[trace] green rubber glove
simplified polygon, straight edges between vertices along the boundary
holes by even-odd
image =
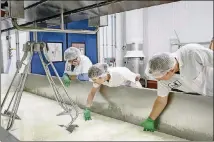
[[[87,107],[84,111],[84,117],[85,121],[89,120],[93,120],[91,118],[91,113],[89,109]]]
[[[143,122],[140,124],[143,128],[144,126],[144,131],[148,131],[152,132],[156,131],[155,126],[155,121],[153,120],[149,117],[150,118],[148,118]]]
[[[68,75],[66,74],[64,74],[62,78],[63,84],[67,87],[70,85],[71,81]]]

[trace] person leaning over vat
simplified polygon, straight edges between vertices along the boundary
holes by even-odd
[[[92,63],[88,57],[84,55],[81,55],[81,54],[80,50],[75,47],[71,47],[67,49],[66,50],[64,53],[64,57],[66,61],[64,74],[62,78],[64,84],[67,88],[70,85],[71,81],[77,79],[81,81],[87,81],[89,80],[88,75],[88,71],[89,69],[92,65]]]
[[[208,49],[198,44],[187,44],[179,49],[174,53],[160,53],[155,55],[149,60],[146,71],[146,74],[154,78],[158,81],[157,93],[157,97],[155,101],[153,106],[152,111],[147,119],[139,125],[144,126],[144,131],[149,131],[153,132],[156,130],[155,125],[155,121],[164,109],[167,104],[168,96],[171,89],[176,89],[181,90],[185,92],[189,91],[197,93],[206,96],[213,97],[213,50]],[[178,71],[180,74],[176,74]]]
[[[98,63],[94,65],[89,69],[88,74],[89,78],[93,81],[93,86],[89,94],[87,99],[87,103],[86,108],[84,112],[84,119],[87,120],[91,120],[91,116],[89,108],[90,108],[94,97],[101,85],[105,85],[110,87],[127,86],[138,88],[142,88],[142,87],[139,81],[140,79],[140,75],[132,72],[127,68],[125,67],[108,67],[108,65],[104,63]]]

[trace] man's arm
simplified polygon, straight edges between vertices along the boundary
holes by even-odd
[[[168,95],[171,89],[167,86],[168,83],[164,81],[158,81],[158,85],[157,94],[158,95],[154,103],[152,111],[150,114],[150,118],[153,120],[155,120],[161,113],[164,109],[167,104],[168,96]]]
[[[89,108],[91,107],[94,97],[96,93],[99,88],[100,87],[94,88],[96,87],[92,87],[92,89],[91,89],[87,99],[87,103],[86,107]]]
[[[153,107],[152,112],[151,112],[149,117],[153,120],[157,120],[156,119],[161,113],[164,109],[167,104],[168,96],[163,97],[159,96],[158,96],[155,101]]]

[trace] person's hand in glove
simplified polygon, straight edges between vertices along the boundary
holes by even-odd
[[[155,125],[155,121],[150,118],[147,118],[145,121],[140,124],[143,128],[144,126],[144,131],[148,131],[152,132],[156,131]]]
[[[64,74],[62,78],[63,82],[63,84],[67,87],[70,85],[71,81],[68,75],[66,74]]]
[[[87,107],[84,111],[84,117],[85,121],[89,120],[93,120],[91,118],[91,113],[89,109]]]

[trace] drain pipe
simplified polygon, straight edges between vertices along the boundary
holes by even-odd
[[[8,56],[7,65],[5,73],[8,74],[9,72],[9,71],[11,64],[12,53],[11,42],[10,31],[8,31],[7,34],[6,38],[8,45]]]
[[[16,46],[16,69],[19,69],[21,65],[20,59],[20,55],[19,42],[19,32],[17,29],[15,32]]]
[[[114,54],[115,62],[115,66],[117,66],[116,63],[116,57],[117,59],[116,54],[116,47],[117,49],[116,43],[117,45],[116,40],[116,33],[117,35],[116,30],[116,14],[114,14],[114,19],[113,17],[114,23],[114,27],[113,25],[114,29]]]
[[[61,29],[64,30],[64,18],[63,13],[64,11],[62,7],[61,10]]]
[[[114,58],[114,26],[113,21],[114,23],[113,18],[113,13],[111,16],[111,46],[112,58]]]
[[[70,30],[58,29],[45,28],[33,27],[29,27],[19,26],[17,22],[17,19],[12,19],[12,23],[15,29],[16,27],[16,29],[21,31],[36,32],[49,32],[64,33],[69,33],[84,34],[96,34],[98,30],[98,28],[95,28],[97,29],[93,31],[91,30],[74,30],[68,29]]]

